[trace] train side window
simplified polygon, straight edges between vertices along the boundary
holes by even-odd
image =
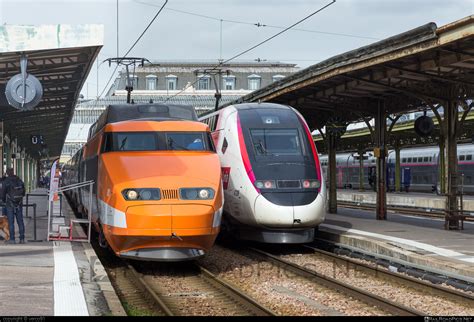
[[[466,161],[471,161],[472,159],[472,155],[467,155],[466,157]]]
[[[460,155],[459,160],[461,161],[465,161],[465,155]]]
[[[226,138],[224,138],[221,150],[224,155],[228,146],[228,142],[227,142]]]
[[[104,133],[104,136],[101,149],[102,152],[106,152],[113,151],[113,146],[112,133]]]
[[[402,163],[406,163],[407,161],[407,159],[406,158],[402,158]]]
[[[428,162],[429,160],[429,158],[428,157],[424,157],[423,160],[423,162]]]
[[[418,157],[418,161],[419,163],[423,162],[423,157]]]
[[[408,158],[407,159],[407,163],[411,163],[412,162],[412,158],[410,157]]]

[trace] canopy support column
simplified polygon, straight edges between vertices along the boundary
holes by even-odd
[[[446,213],[445,222],[445,229],[460,229],[459,220],[456,216],[459,210],[458,203],[458,175],[457,171],[458,167],[457,152],[457,144],[456,139],[457,135],[458,111],[456,103],[454,100],[449,100],[445,110],[445,119],[447,131],[446,139],[447,161],[446,167],[447,179]]]
[[[337,185],[336,178],[336,154],[337,136],[333,134],[329,133],[327,134],[328,140],[328,157],[329,179],[329,205],[328,209],[329,213],[337,213],[337,190],[336,183]]]
[[[386,137],[386,119],[385,104],[383,100],[377,100],[377,114],[375,118],[376,145],[376,149],[374,150],[374,154],[377,159],[377,173],[376,171],[377,181],[376,216],[376,220],[386,220],[387,211],[386,208],[386,145],[385,141]]]

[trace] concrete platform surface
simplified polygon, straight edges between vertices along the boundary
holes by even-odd
[[[37,203],[37,227],[36,238],[39,242],[32,242],[34,235],[33,229],[34,225],[31,208],[29,212],[30,218],[25,218],[27,244],[6,245],[2,239],[0,243],[0,316],[85,316],[126,315],[101,263],[92,247],[87,243],[61,241],[47,242],[47,198],[43,196],[29,197],[29,203]],[[66,223],[73,214],[64,198],[62,205],[62,212],[65,217]],[[39,189],[33,193],[45,195],[46,190]],[[17,225],[15,225],[17,243],[19,238]]]
[[[427,269],[474,283],[474,223],[465,223],[465,230],[449,231],[443,229],[444,220],[411,216],[399,214],[388,214],[388,220],[382,221],[374,219],[376,214],[372,211],[338,208],[338,214],[327,214],[325,222],[320,225],[319,237],[333,241],[347,247],[384,256],[406,264],[423,269]]]
[[[413,207],[420,208],[444,210],[446,198],[435,194],[423,193],[409,193],[401,192],[399,193],[387,193],[387,205],[392,206]],[[376,193],[373,191],[360,192],[356,190],[352,190],[348,189],[344,190],[341,189],[337,191],[337,200],[340,201],[357,203],[369,205],[376,205]],[[465,210],[472,211],[474,216],[474,196],[466,195],[463,202],[464,208]]]

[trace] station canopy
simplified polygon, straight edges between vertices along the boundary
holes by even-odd
[[[473,99],[474,93],[474,16],[470,16],[438,28],[435,23],[429,23],[414,29],[358,49],[341,54],[309,67],[238,99],[234,103],[266,101],[291,105],[296,108],[303,114],[312,130],[323,127],[334,115],[348,122],[360,121],[374,116],[377,112],[377,104],[383,103],[386,114],[394,114],[422,109],[429,105],[443,105],[449,100]]]
[[[56,158],[60,155],[73,114],[75,105],[81,90],[94,61],[103,45],[103,25],[45,25],[35,26],[13,25],[2,25],[0,29],[0,117],[3,121],[4,133],[11,139],[16,139],[19,146],[26,149],[27,154],[35,158]],[[5,88],[8,81],[15,75],[20,74],[20,58],[23,54],[27,57],[27,73],[36,77],[41,83],[43,90],[43,95],[39,104],[31,110],[25,111],[17,110],[9,105],[5,95]],[[32,143],[31,136],[40,134],[43,138],[44,145]]]

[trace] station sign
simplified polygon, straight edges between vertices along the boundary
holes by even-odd
[[[42,135],[31,135],[31,142],[33,145],[40,144],[44,144],[44,140]]]

